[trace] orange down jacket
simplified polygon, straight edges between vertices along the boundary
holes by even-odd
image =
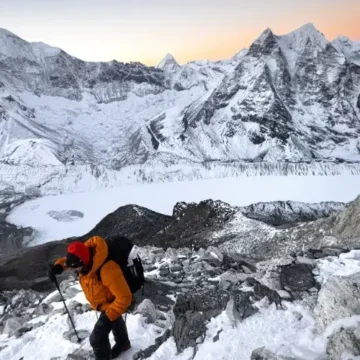
[[[124,313],[130,305],[132,300],[132,294],[126,281],[120,266],[112,260],[105,262],[108,255],[108,248],[107,244],[103,238],[99,236],[93,236],[84,243],[93,255],[92,260],[92,266],[90,270],[87,274],[79,274],[79,280],[83,291],[93,310],[104,311],[110,320],[114,321]],[[65,270],[68,269],[65,264],[66,258],[60,258],[55,263],[61,265]],[[101,281],[98,279],[97,270],[102,266],[100,272]]]

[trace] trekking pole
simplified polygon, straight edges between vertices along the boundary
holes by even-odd
[[[81,341],[80,337],[79,337],[73,321],[71,317],[70,313],[66,305],[65,300],[60,289],[56,276],[54,276],[55,284],[59,293],[64,304],[64,306],[68,315],[73,328],[79,344]]]

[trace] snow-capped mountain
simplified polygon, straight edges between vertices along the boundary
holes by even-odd
[[[360,66],[360,42],[355,42],[348,38],[344,36],[341,36],[332,41],[332,44],[338,51],[343,53],[346,57],[348,61],[355,63]]]
[[[5,29],[0,31],[0,181],[2,188],[13,186],[15,191],[24,191],[33,186],[26,183],[32,177],[38,187],[48,183],[54,193],[69,190],[74,182],[102,186],[138,181],[154,181],[172,179],[187,179],[252,173],[261,174],[360,173],[360,65],[357,61],[358,44],[340,38],[331,43],[310,23],[287,35],[277,37],[269,28],[247,49],[243,49],[229,60],[219,61],[195,61],[181,65],[169,54],[155,67],[148,67],[140,63],[122,63],[115,61],[104,63],[84,62],[58,49],[42,43],[28,43]]]

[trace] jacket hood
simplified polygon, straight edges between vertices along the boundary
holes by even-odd
[[[93,236],[86,241],[85,244],[90,250],[93,255],[92,260],[92,266],[89,272],[89,273],[93,273],[95,272],[101,267],[108,256],[108,246],[106,242],[103,237],[97,236]]]

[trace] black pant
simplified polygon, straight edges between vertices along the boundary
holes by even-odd
[[[90,336],[90,343],[93,348],[96,360],[111,360],[111,347],[109,339],[109,335],[112,330],[117,347],[126,348],[130,343],[128,336],[126,325],[122,317],[122,316],[112,322],[108,319],[105,313],[101,313],[100,317],[96,323],[92,332]]]

